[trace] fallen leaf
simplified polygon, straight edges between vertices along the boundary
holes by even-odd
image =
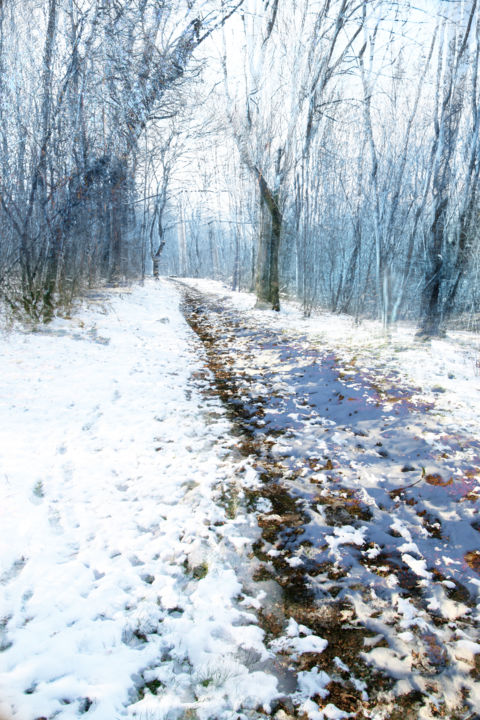
[[[476,550],[475,551],[471,551],[467,553],[464,557],[466,564],[472,569],[476,572],[480,574],[480,551]]]
[[[431,485],[436,486],[444,487],[453,484],[453,477],[448,480],[444,480],[440,474],[434,473],[436,474],[427,474],[425,477],[426,482]]]

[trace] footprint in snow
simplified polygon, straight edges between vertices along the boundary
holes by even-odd
[[[56,509],[50,507],[49,512],[48,521],[53,531],[57,534],[63,534],[64,531],[61,525],[60,515]]]

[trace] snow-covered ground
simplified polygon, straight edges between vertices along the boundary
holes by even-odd
[[[235,309],[245,321],[245,333],[224,340],[228,361],[247,391],[271,399],[256,427],[290,423],[269,447],[285,465],[285,482],[312,519],[305,535],[289,548],[264,545],[276,568],[299,570],[317,560],[351,575],[331,582],[316,575],[317,589],[327,602],[330,585],[353,603],[356,616],[345,616],[345,625],[364,623],[371,633],[363,650],[364,661],[394,678],[384,708],[371,710],[365,683],[346,666],[341,643],[332,649],[321,635],[288,615],[273,640],[260,627],[258,611],[273,601],[274,584],[252,582],[252,547],[266,523],[278,522],[256,474],[254,460],[238,453],[234,428],[212,387],[204,348],[179,311],[180,294],[173,283],[164,280],[127,291],[104,291],[69,319],[59,319],[35,332],[13,330],[0,335],[0,516],[0,719],[13,720],[138,717],[147,720],[243,720],[271,716],[277,696],[290,692],[291,712],[317,720],[353,717],[333,704],[336,686],[317,660],[329,652],[339,673],[365,702],[360,717],[387,719],[399,693],[419,692],[444,714],[430,714],[426,699],[420,718],[448,717],[466,692],[469,705],[451,717],[468,718],[476,698],[480,702],[478,625],[480,585],[480,460],[477,441],[480,436],[479,339],[465,332],[426,345],[415,342],[413,328],[399,327],[386,340],[378,324],[325,314],[304,320],[298,307],[286,304],[280,314],[253,310],[254,298],[209,281],[188,282]],[[417,387],[408,397],[409,439],[420,439],[430,465],[402,474],[402,449],[391,431],[402,431],[401,416],[395,415],[396,387]],[[319,389],[307,381],[322,370],[321,357],[327,359],[326,377],[342,383],[352,396],[331,403],[328,417],[304,401]],[[283,357],[274,342],[252,350],[249,329],[264,327],[291,346]],[[356,434],[334,415],[354,400],[363,408]],[[340,523],[339,503],[362,512]],[[458,474],[436,475],[442,462],[452,469],[458,461]],[[401,569],[414,591],[411,597],[395,573]],[[389,446],[385,458],[379,454],[380,437]],[[256,489],[245,503],[242,492],[250,487]],[[283,720],[290,716],[282,709],[275,716]],[[378,388],[377,404],[367,404]],[[402,501],[396,491],[409,487]]]
[[[357,322],[350,316],[319,311],[308,318],[304,318],[299,304],[289,301],[283,301],[280,313],[260,311],[255,310],[255,296],[250,293],[232,291],[221,282],[203,279],[189,279],[189,284],[201,291],[227,297],[238,309],[257,317],[267,318],[268,325],[305,334],[320,345],[332,348],[345,362],[355,356],[357,366],[361,366],[363,360],[367,372],[395,370],[405,381],[418,386],[425,401],[435,401],[435,412],[444,416],[447,422],[480,438],[480,335],[465,331],[449,331],[447,338],[435,338],[428,342],[420,342],[415,339],[415,326],[405,323],[399,323],[390,328],[387,337],[379,322],[366,319]]]
[[[253,519],[239,512],[233,519],[220,501],[239,474],[247,483],[256,481],[231,450],[230,425],[218,400],[202,393],[203,357],[199,344],[178,310],[178,295],[170,284],[153,282],[90,304],[71,320],[58,319],[37,333],[13,331],[0,336],[0,516],[0,716],[9,720],[88,717],[109,720],[132,714],[142,718],[187,717],[232,717],[235,709],[268,706],[277,689],[273,674],[256,669],[267,656],[262,633],[249,606],[256,603],[242,595],[248,576],[247,551],[256,531]]]
[[[305,320],[297,306],[286,303],[281,314],[254,309],[254,298],[209,281],[188,281],[187,285],[202,290],[204,297],[190,302],[195,323],[204,324],[224,367],[229,368],[233,404],[244,403],[243,425],[261,448],[258,463],[278,477],[296,500],[295,514],[270,510],[259,519],[265,529],[261,553],[271,559],[264,566],[285,587],[312,588],[316,599],[307,612],[294,606],[291,610],[297,620],[307,616],[336,647],[340,661],[356,675],[356,681],[367,679],[369,697],[359,717],[397,717],[471,719],[480,702],[480,392],[478,336],[457,332],[428,344],[416,342],[413,327],[395,327],[387,339],[378,324],[324,313]],[[355,655],[342,640],[342,630],[361,638],[361,628],[366,632]],[[393,679],[381,692],[363,663]],[[335,638],[325,614],[334,612],[344,614]],[[304,524],[300,534],[290,532],[291,522]],[[335,682],[348,682],[349,674],[336,673]],[[320,655],[315,662],[332,672]],[[351,676],[347,689],[356,690]],[[305,707],[311,719],[316,712]],[[289,580],[289,567],[296,571]]]

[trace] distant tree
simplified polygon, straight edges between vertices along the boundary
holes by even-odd
[[[433,32],[419,71],[408,106],[405,101],[408,96],[403,87],[403,56],[409,47],[391,34],[387,45],[377,52],[377,45],[382,23],[387,31],[393,20],[396,27],[401,17],[396,9],[393,19],[388,13],[385,18],[379,18],[367,32],[368,23],[364,22],[365,32],[364,43],[357,56],[363,93],[362,103],[365,144],[370,162],[369,173],[363,195],[372,218],[375,264],[375,285],[378,314],[385,327],[395,320],[402,305],[411,273],[414,247],[420,222],[426,207],[430,184],[430,174],[426,168],[424,183],[419,192],[412,193],[411,173],[418,159],[412,158],[413,135],[437,37],[437,30]],[[381,125],[373,116],[372,105],[378,76],[382,76],[379,91],[383,108],[388,109],[395,122],[395,130],[385,119]],[[364,0],[363,11],[366,21],[368,3]],[[388,83],[385,79],[385,66],[391,79]],[[405,198],[414,194],[414,199],[406,203]]]

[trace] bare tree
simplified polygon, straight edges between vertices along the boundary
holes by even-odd
[[[177,112],[178,86],[188,81],[188,67],[196,49],[242,5],[243,0],[174,3],[140,0],[107,3],[97,0],[76,3],[71,0],[45,0],[43,5],[27,0],[8,4],[9,35],[5,33],[6,14],[2,3],[0,52],[4,79],[11,73],[14,84],[18,80],[17,92],[21,106],[16,122],[10,117],[2,129],[0,197],[2,220],[18,251],[1,288],[12,309],[49,321],[61,297],[78,290],[82,280],[104,278],[119,282],[137,265],[134,215],[137,160],[140,140],[148,124]],[[29,49],[28,24],[36,24],[44,34],[41,72],[35,68],[37,48]],[[11,173],[12,159],[18,167],[18,184]],[[2,119],[7,106],[2,98]],[[24,56],[21,68],[16,55]]]
[[[230,116],[242,160],[258,184],[259,202],[259,225],[256,276],[256,290],[258,301],[279,310],[279,253],[285,210],[291,190],[295,169],[308,158],[313,139],[324,112],[332,99],[329,90],[332,80],[342,72],[362,25],[362,16],[358,12],[358,4],[349,0],[322,2],[304,0],[298,4],[275,3],[266,16],[254,2],[249,17],[244,16],[245,54],[243,114],[238,107]],[[263,22],[264,30],[260,36],[249,24]],[[224,58],[224,70],[228,92],[228,62]],[[234,107],[233,98],[229,97],[229,106]]]
[[[431,153],[432,159],[432,217],[425,241],[425,270],[421,294],[419,335],[429,336],[439,334],[447,308],[451,308],[467,259],[467,239],[471,224],[478,183],[478,115],[475,96],[473,110],[473,127],[470,133],[471,141],[467,162],[467,171],[464,183],[464,197],[456,230],[452,233],[449,223],[454,183],[454,160],[457,153],[467,88],[467,75],[470,57],[470,38],[477,10],[477,0],[472,0],[463,7],[448,5],[443,22],[444,42],[440,45],[436,89],[437,100],[434,118],[434,136]],[[473,55],[473,89],[476,96],[479,53],[477,48]],[[448,266],[446,254],[452,254],[452,248],[456,257],[453,268]]]
[[[383,105],[389,104],[392,114],[396,118],[395,131],[396,139],[388,135],[381,150],[375,138],[375,133],[384,141],[386,131],[374,127],[372,115],[372,101],[376,76],[384,75],[385,61],[385,49],[377,54],[376,49],[381,19],[376,20],[373,30],[367,32],[367,4],[364,0],[363,7],[365,34],[364,43],[358,55],[358,61],[363,92],[363,117],[365,137],[370,157],[370,179],[373,235],[374,239],[376,295],[379,315],[385,327],[396,319],[403,300],[412,265],[413,251],[419,220],[425,209],[430,183],[430,173],[427,172],[423,190],[413,203],[406,204],[404,198],[408,195],[410,180],[407,171],[411,158],[411,148],[412,134],[418,111],[438,32],[433,32],[430,46],[422,63],[409,112],[402,122],[401,115],[405,116],[404,95],[399,109],[398,88],[401,76],[403,60],[402,45],[396,40],[394,51],[396,56],[389,64],[391,75],[391,87],[386,90],[384,80],[381,88]],[[409,237],[405,254],[403,248],[406,230]],[[387,54],[392,49],[390,36],[387,47]],[[409,216],[414,213],[413,223],[409,225]],[[393,19],[387,16],[386,20],[389,25]]]

